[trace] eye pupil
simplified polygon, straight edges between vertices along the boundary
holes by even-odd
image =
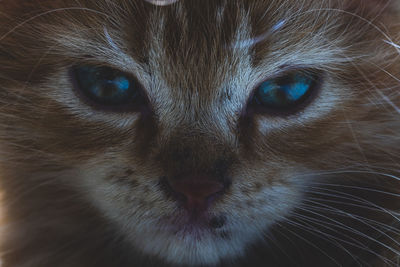
[[[291,112],[300,106],[308,99],[316,84],[317,77],[308,73],[300,72],[295,72],[282,77],[265,81],[255,90],[254,102],[261,111],[268,113],[268,111],[277,113],[282,112],[282,113]]]
[[[130,75],[108,67],[84,66],[78,66],[73,68],[72,77],[75,82],[76,88],[83,97],[94,106],[98,108],[110,108],[114,110],[122,109],[123,110],[132,109],[138,106],[140,102],[140,86]]]

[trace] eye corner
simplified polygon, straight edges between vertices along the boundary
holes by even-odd
[[[267,116],[282,117],[286,117],[294,115],[302,111],[314,101],[318,95],[322,86],[325,75],[323,71],[309,68],[304,68],[300,69],[292,69],[274,77],[267,78],[255,86],[249,98],[246,114],[257,114]]]

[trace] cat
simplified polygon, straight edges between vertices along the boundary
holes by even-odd
[[[0,178],[4,216],[1,227],[1,267],[218,266],[392,266],[399,264],[400,246],[400,182],[400,18],[399,0],[170,0],[2,0],[0,4]]]

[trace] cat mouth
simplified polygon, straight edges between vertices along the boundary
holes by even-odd
[[[177,214],[172,218],[168,219],[163,222],[164,229],[171,233],[175,236],[182,237],[188,237],[194,240],[202,240],[203,238],[212,236],[217,237],[226,232],[227,217],[223,214],[215,215],[211,215],[207,213],[204,213],[200,215],[197,213],[195,217],[191,214],[185,213],[187,214]]]

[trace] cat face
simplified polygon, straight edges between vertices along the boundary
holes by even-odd
[[[216,264],[222,260],[244,256],[246,248],[283,223],[295,228],[302,217],[302,229],[320,214],[335,209],[326,199],[330,195],[343,202],[343,196],[334,192],[337,186],[380,183],[389,192],[398,161],[398,88],[399,66],[398,53],[389,38],[392,30],[389,18],[393,19],[386,2],[350,1],[180,1],[87,1],[79,4],[62,1],[48,1],[37,7],[35,2],[9,4],[9,12],[22,20],[3,30],[0,73],[2,81],[1,144],[5,159],[2,168],[7,179],[3,182],[8,200],[23,195],[12,203],[28,203],[35,220],[50,220],[56,229],[66,217],[75,217],[76,210],[57,211],[48,205],[54,198],[54,188],[68,188],[73,195],[55,194],[63,207],[72,197],[75,204],[98,211],[96,219],[111,225],[135,250],[173,264]],[[354,202],[362,191],[349,195]],[[93,220],[80,215],[76,222]],[[379,22],[388,26],[386,31],[378,27]],[[322,215],[329,220],[338,214]],[[10,204],[11,209],[25,209]],[[25,195],[26,188],[35,188]],[[30,226],[32,234],[38,227]],[[10,218],[24,218],[14,214]]]

